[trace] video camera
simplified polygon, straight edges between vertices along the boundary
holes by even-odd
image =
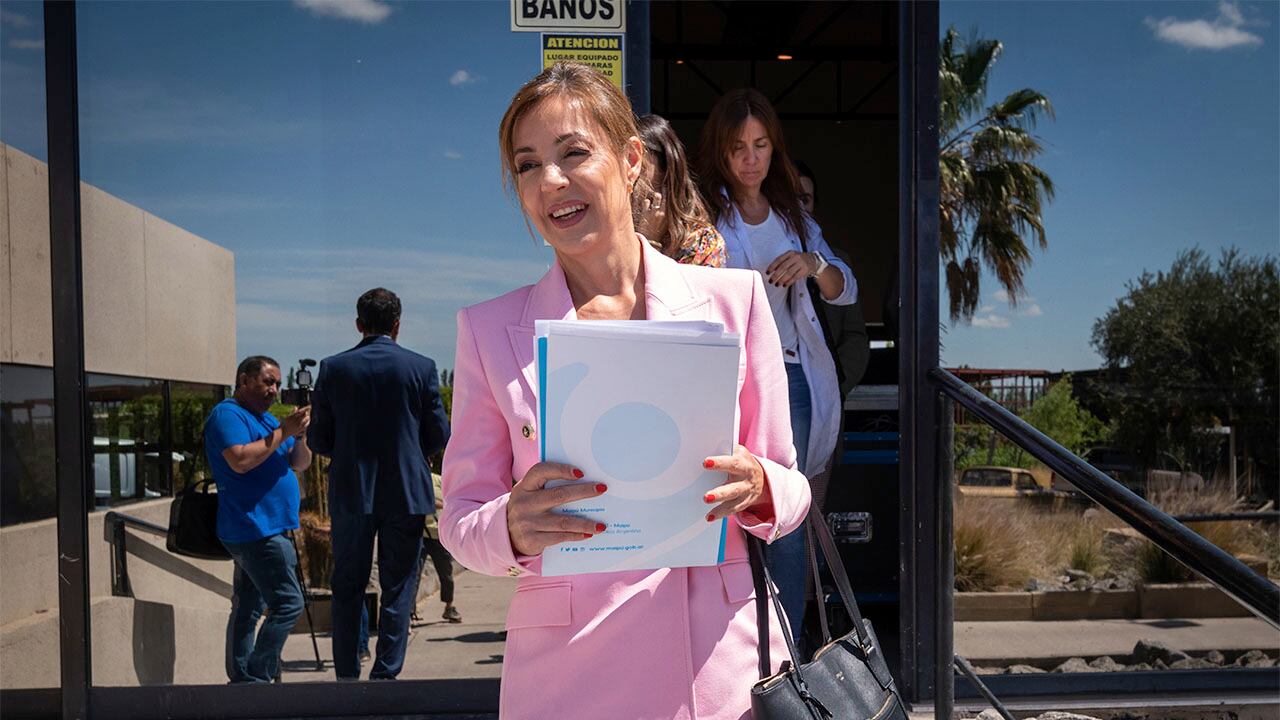
[[[309,368],[314,367],[318,364],[314,359],[303,358],[298,361],[299,366],[294,374],[293,381],[296,387],[283,389],[281,393],[281,403],[302,407],[309,406],[311,399],[311,392],[313,385],[313,377]]]

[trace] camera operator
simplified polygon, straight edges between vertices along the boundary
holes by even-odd
[[[304,437],[310,422],[310,408],[299,408],[280,422],[268,411],[279,395],[281,375],[278,362],[266,356],[251,356],[242,361],[237,369],[234,395],[215,406],[206,420],[204,430],[205,451],[218,489],[217,535],[234,559],[232,606],[227,628],[226,671],[230,682],[270,682],[278,675],[280,651],[304,607],[296,572],[297,558],[293,544],[283,533],[299,527],[299,483],[293,471],[306,470],[313,458]],[[266,609],[270,611],[255,639],[256,625]]]

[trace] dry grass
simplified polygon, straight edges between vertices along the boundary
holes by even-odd
[[[1034,547],[1029,526],[1019,512],[1000,512],[993,504],[973,500],[957,499],[954,520],[955,558],[955,589],[962,591],[989,591],[1009,589],[1021,589],[1032,576],[1032,569],[1027,560]]]

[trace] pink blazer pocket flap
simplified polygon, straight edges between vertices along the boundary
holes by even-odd
[[[571,621],[571,585],[566,583],[554,585],[541,585],[520,589],[514,595],[507,615],[505,627],[507,630],[540,627],[568,626]]]
[[[719,569],[728,603],[740,603],[755,597],[753,577],[749,562],[745,561],[722,563]]]

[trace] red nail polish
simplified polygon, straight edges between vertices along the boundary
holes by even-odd
[[[715,501],[715,496],[711,493],[709,493],[704,496],[704,503],[711,503]]]
[[[713,514],[708,514],[706,517],[707,522],[713,522],[715,519]]]
[[[582,479],[584,477],[584,473],[579,469],[575,468],[572,472],[574,477],[578,479]]]
[[[595,527],[596,527],[596,532],[598,533],[603,532],[606,530],[606,526],[602,523],[597,523]]]
[[[582,535],[582,539],[589,539],[593,537],[593,536],[594,535],[585,533]]]
[[[604,484],[598,484],[594,487],[597,493],[603,493],[607,491],[608,487]]]
[[[703,464],[704,468],[711,469],[714,465],[714,461],[710,459],[706,459]]]

